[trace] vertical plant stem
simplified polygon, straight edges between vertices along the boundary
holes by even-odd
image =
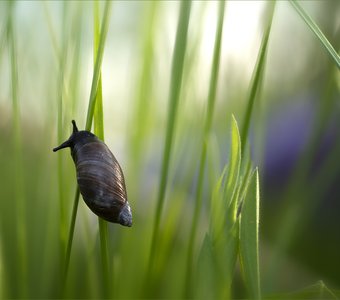
[[[153,265],[157,240],[159,235],[159,230],[161,215],[163,207],[170,162],[173,139],[175,132],[176,118],[183,74],[184,59],[186,50],[188,26],[189,22],[191,6],[191,1],[181,1],[180,14],[177,29],[173,55],[172,64],[169,94],[168,98],[169,100],[168,114],[165,143],[163,153],[163,158],[161,170],[161,177],[156,207],[155,218],[153,229],[149,261],[149,275]]]
[[[108,243],[108,225],[106,221],[98,217],[99,232],[100,240],[100,244],[102,264],[103,273],[104,293],[105,298],[108,298],[110,295],[110,271],[109,266]],[[104,142],[104,131],[103,112],[102,93],[102,89],[101,70],[99,73],[98,85],[95,104],[94,117],[94,133]],[[98,53],[98,49],[100,36],[99,11],[99,1],[94,1],[94,41],[94,61],[96,61]]]
[[[202,204],[202,197],[205,168],[207,145],[207,140],[211,129],[216,97],[220,59],[222,36],[224,19],[225,1],[220,1],[218,9],[218,17],[216,29],[216,33],[212,65],[208,98],[207,114],[206,113],[202,146],[200,160],[198,181],[197,184],[195,208],[191,226],[189,240],[187,258],[186,281],[186,296],[191,297],[191,278],[193,255],[198,222]]]
[[[70,257],[72,247],[72,243],[74,234],[75,223],[76,221],[77,211],[79,200],[80,193],[79,188],[78,186],[77,186],[74,198],[72,211],[70,227],[69,232],[67,245],[66,250],[65,262],[64,277],[64,284],[67,277],[69,267]]]
[[[99,43],[98,50],[96,58],[94,72],[92,82],[89,102],[87,116],[86,121],[85,130],[90,130],[91,128],[94,111],[96,99],[96,94],[97,94],[100,75],[101,67],[104,51],[105,42],[108,30],[109,24],[109,20],[111,12],[111,8],[112,2],[107,0],[105,3],[103,20],[101,27]]]
[[[15,174],[16,182],[15,193],[17,236],[17,247],[19,259],[18,264],[19,268],[18,271],[18,280],[19,284],[18,289],[19,290],[18,295],[23,298],[28,296],[28,286],[27,282],[28,278],[27,274],[28,268],[27,257],[26,222],[26,209],[24,191],[23,165],[22,148],[22,137],[20,119],[20,106],[18,94],[18,74],[17,53],[14,27],[13,20],[13,14],[15,2],[9,2],[9,15],[7,27],[7,40],[9,43],[10,63],[11,69],[11,85],[12,99],[13,121],[14,140],[15,162]]]
[[[269,3],[270,6],[269,19],[262,41],[257,60],[256,65],[253,72],[253,77],[250,90],[249,96],[247,102],[247,106],[241,132],[241,143],[242,147],[241,151],[241,155],[243,158],[244,151],[246,148],[247,137],[249,131],[250,123],[252,116],[255,99],[260,89],[261,84],[261,80],[263,76],[268,42],[270,33],[273,16],[275,5],[275,1],[274,4]]]
[[[61,36],[62,43],[62,47],[58,57],[59,65],[58,92],[58,119],[57,123],[58,129],[58,141],[62,143],[63,137],[63,116],[64,94],[64,75],[66,60],[66,45],[67,45],[65,36],[66,32],[66,4],[64,1],[63,6],[62,38]],[[67,223],[66,202],[64,190],[63,175],[63,157],[59,152],[58,157],[58,187],[59,201],[60,223],[59,231],[60,237],[60,253],[62,261],[64,262],[65,249],[67,246],[66,242],[67,240]]]
[[[99,42],[98,51],[96,58],[94,72],[92,80],[91,90],[88,109],[86,121],[85,130],[90,130],[91,128],[94,111],[95,103],[99,80],[104,48],[107,33],[109,25],[109,19],[111,11],[111,1],[106,1],[104,9],[104,14],[101,29]],[[68,242],[67,247],[66,255],[65,274],[65,280],[68,272],[71,251],[73,239],[75,224],[77,213],[79,198],[79,189],[77,188],[75,195],[71,221],[70,225]]]
[[[260,275],[259,260],[259,210],[260,202],[259,179],[258,171],[257,168],[251,176],[244,201],[242,205],[242,210],[240,218],[239,249],[239,254],[245,283],[249,293],[249,297],[253,299],[261,299]]]

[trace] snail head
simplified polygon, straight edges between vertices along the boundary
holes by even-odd
[[[54,152],[55,152],[61,149],[69,147],[73,147],[75,140],[76,134],[79,132],[75,121],[73,120],[72,119],[73,130],[72,134],[68,140],[64,142],[59,146],[54,148],[53,151]]]

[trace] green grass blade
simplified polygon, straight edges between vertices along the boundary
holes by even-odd
[[[269,295],[264,298],[269,299],[303,299],[339,299],[339,293],[336,292],[327,287],[324,282],[320,280],[316,283],[302,289],[293,292],[276,294]]]
[[[103,281],[104,294],[105,298],[110,297],[110,276],[108,246],[108,225],[106,221],[98,217],[100,244],[102,262],[103,276],[104,280]],[[101,70],[99,76],[98,86],[96,96],[94,114],[94,133],[104,142],[104,131],[103,110],[102,95],[102,91]],[[98,60],[97,59],[98,49],[100,36],[99,11],[99,1],[94,1],[94,61]]]
[[[18,271],[18,291],[14,291],[18,297],[26,297],[28,292],[27,280],[28,264],[27,251],[26,210],[24,186],[24,180],[23,176],[24,172],[23,168],[23,149],[20,116],[20,101],[18,93],[19,85],[18,70],[16,34],[13,17],[16,2],[9,2],[9,16],[7,20],[7,39],[9,46],[10,63],[11,83],[12,112],[13,122],[13,132],[14,152],[15,186],[14,190],[15,200],[14,204],[15,210],[14,217],[17,223],[15,228],[17,232],[17,252],[20,268]]]
[[[64,139],[63,133],[64,105],[65,100],[64,93],[64,81],[66,62],[67,51],[66,34],[66,15],[67,3],[63,3],[63,11],[62,34],[62,43],[61,52],[59,52],[58,61],[59,66],[58,83],[58,95],[57,99],[58,103],[58,122],[57,120],[58,128],[58,140],[60,144]],[[60,218],[60,240],[61,252],[63,256],[67,247],[66,240],[67,242],[67,215],[66,200],[64,188],[64,184],[63,177],[64,179],[63,157],[61,153],[58,154],[58,186]]]
[[[252,118],[253,110],[256,97],[259,92],[264,71],[265,64],[265,60],[267,49],[271,28],[275,5],[275,1],[274,4],[269,3],[270,7],[269,19],[267,27],[263,37],[260,49],[258,55],[256,65],[253,72],[252,82],[251,84],[249,96],[247,102],[247,106],[244,119],[243,124],[241,131],[241,137],[242,153],[241,151],[242,157],[246,146],[247,138],[249,130],[251,118]]]
[[[214,278],[215,286],[210,287],[216,290],[213,298],[221,298],[226,299],[230,298],[232,279],[237,258],[238,246],[239,227],[238,222],[233,222],[230,220],[226,220],[226,217],[233,214],[229,211],[235,208],[230,206],[227,208],[228,199],[226,199],[223,187],[223,181],[225,181],[226,175],[229,170],[227,166],[223,170],[222,174],[215,187],[212,195],[210,225],[210,234],[209,234],[212,245],[211,244],[214,260],[214,266],[209,267],[215,269],[214,273],[216,273]],[[203,282],[200,282],[199,285],[207,285]],[[201,263],[200,258],[198,262],[199,266]]]
[[[216,298],[216,281],[215,276],[216,278],[214,255],[213,244],[210,235],[206,233],[200,252],[198,259],[198,265],[195,277],[196,287],[194,297],[200,299],[212,299]]]
[[[93,116],[95,107],[96,97],[100,76],[101,66],[103,58],[105,42],[108,30],[111,11],[111,7],[112,3],[111,1],[106,1],[105,3],[103,20],[102,22],[99,42],[95,64],[94,72],[92,80],[90,96],[88,108],[86,121],[85,130],[91,130]]]
[[[238,182],[241,164],[241,153],[242,151],[240,135],[238,127],[237,122],[234,116],[232,114],[231,135],[231,145],[229,163],[229,169],[228,176],[226,182],[224,196],[226,200],[226,204],[232,206],[230,210],[230,214],[228,216],[228,220],[234,222],[236,217],[236,203],[237,205],[236,197],[234,197],[237,186],[237,182]]]
[[[237,206],[237,202],[236,191],[238,187],[238,183],[241,163],[241,150],[240,137],[236,120],[232,115],[231,132],[231,147],[228,167],[225,167],[221,176],[213,192],[211,206],[211,228],[214,233],[212,236],[215,241],[220,238],[222,233],[228,232],[233,226],[236,220]]]
[[[45,17],[47,24],[48,29],[50,38],[51,38],[51,41],[54,52],[54,56],[57,62],[59,63],[60,55],[60,51],[57,40],[56,35],[54,28],[52,24],[51,15],[48,7],[48,3],[44,1],[42,3]]]
[[[135,172],[141,169],[141,164],[144,159],[142,152],[146,140],[149,133],[150,126],[150,122],[152,118],[153,110],[152,100],[154,96],[153,90],[154,80],[153,76],[155,71],[156,53],[155,44],[156,46],[155,36],[157,29],[158,20],[160,13],[160,2],[156,1],[151,1],[148,5],[143,17],[142,31],[141,36],[142,45],[141,62],[141,69],[136,80],[135,95],[135,104],[131,106],[132,116],[128,126],[130,126],[128,138],[130,139],[129,144],[129,151],[131,152],[130,159],[134,174]]]
[[[241,164],[241,147],[239,131],[235,118],[232,115],[231,130],[230,155],[228,167],[225,168],[220,179],[217,184],[213,193],[211,208],[211,219],[210,230],[212,234],[213,246],[216,265],[216,269],[219,275],[216,279],[218,286],[216,296],[220,298],[229,298],[231,293],[231,285],[238,252],[238,243],[239,227],[238,222],[236,222],[239,185],[239,176]],[[222,180],[224,181],[222,185]]]
[[[94,111],[97,91],[100,74],[101,66],[103,55],[105,42],[109,24],[109,18],[111,11],[111,1],[106,1],[104,9],[104,14],[102,23],[98,49],[97,58],[95,64],[94,72],[92,81],[91,90],[88,109],[85,128],[86,130],[90,130],[91,128]],[[74,232],[75,223],[77,214],[79,198],[79,188],[77,188],[75,195],[71,220],[68,241],[66,255],[65,274],[65,278],[66,278],[68,271],[69,264],[71,251]]]
[[[260,203],[259,185],[258,170],[256,169],[250,179],[245,198],[242,207],[240,222],[240,256],[244,278],[246,286],[249,291],[249,297],[253,299],[261,299],[260,281],[259,258],[259,207]]]
[[[64,282],[64,287],[65,289],[65,285],[69,268],[70,258],[73,240],[75,224],[76,220],[78,206],[80,193],[79,188],[78,186],[77,186],[74,198],[72,211],[71,220],[68,236],[67,244],[66,249],[65,259],[64,276],[63,280]]]
[[[225,6],[225,1],[221,1],[218,10],[219,16],[217,21],[216,34],[213,57],[209,89],[207,111],[205,119],[204,133],[199,168],[199,175],[197,184],[195,208],[191,226],[188,248],[187,263],[187,286],[190,290],[190,283],[192,264],[192,260],[196,236],[197,226],[201,210],[203,185],[205,170],[207,147],[207,141],[211,128],[216,99],[216,95],[220,62],[220,58],[224,18]],[[189,290],[187,290],[186,292],[188,297]]]
[[[188,26],[189,22],[191,6],[191,1],[182,1],[181,4],[175,43],[172,64],[169,95],[169,107],[165,141],[161,171],[161,177],[156,207],[155,218],[153,229],[149,262],[149,273],[150,273],[153,263],[156,245],[159,233],[159,228],[162,210],[163,209],[164,199],[169,170],[169,166],[172,149],[172,144],[175,131],[176,120],[183,73],[184,59],[186,50]]]
[[[214,49],[212,65],[210,81],[208,98],[208,102],[206,118],[205,123],[205,139],[209,135],[212,124],[213,116],[215,108],[216,96],[220,63],[221,50],[223,29],[225,9],[225,1],[220,1],[218,9],[218,15],[216,31],[215,36],[216,34]]]
[[[226,207],[225,202],[223,198],[223,185],[226,175],[228,171],[228,166],[225,166],[223,171],[213,190],[212,194],[210,214],[210,235],[212,240],[215,241],[224,233],[223,231],[225,228],[225,213]]]
[[[300,5],[297,1],[293,0],[290,1],[290,2],[294,8],[308,26],[316,36],[326,50],[327,52],[334,61],[336,64],[339,69],[340,67],[340,57],[336,51],[321,30],[314,21]]]
[[[218,267],[218,271],[219,277],[217,278],[218,286],[218,299],[231,299],[231,289],[233,278],[234,273],[237,260],[239,245],[239,222],[235,222],[231,228],[218,240],[214,246],[215,250],[216,263]]]

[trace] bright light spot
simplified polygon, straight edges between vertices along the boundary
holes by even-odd
[[[258,51],[251,51],[258,38],[258,27],[262,10],[265,3],[257,1],[232,1],[228,2],[225,19],[224,35],[226,47],[226,53],[236,59],[241,59],[248,55],[249,51],[251,53]]]

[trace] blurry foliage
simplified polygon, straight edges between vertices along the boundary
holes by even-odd
[[[226,2],[220,58],[214,78],[212,70],[220,4],[216,2],[192,1],[181,83],[171,151],[163,194],[159,195],[161,166],[164,162],[166,125],[172,106],[168,102],[173,91],[170,83],[173,54],[180,2],[134,1],[113,1],[101,71],[105,140],[121,164],[125,174],[129,200],[133,210],[134,226],[129,229],[108,223],[108,242],[112,295],[118,298],[162,297],[175,298],[190,295],[200,298],[261,296],[272,298],[336,298],[340,285],[338,254],[340,250],[339,219],[340,138],[339,71],[338,66],[340,1],[297,1],[301,8],[319,28],[325,38],[318,39],[289,2],[277,1],[271,24],[272,2]],[[62,270],[76,184],[74,167],[69,153],[54,154],[51,149],[69,136],[71,118],[84,128],[93,75],[93,3],[88,1],[1,1],[0,7],[0,298],[96,298],[105,296],[102,286],[106,275],[102,272],[98,224],[97,219],[80,200],[70,260],[70,266],[65,287],[62,278]],[[163,201],[159,214],[152,271],[148,270],[157,196]],[[260,245],[257,244],[253,217],[259,218]],[[208,100],[213,87],[216,99],[213,107]],[[254,214],[259,198],[258,191],[262,195],[259,215]],[[202,203],[196,208],[197,193],[201,188]],[[259,23],[248,23],[257,11]],[[335,51],[331,57],[326,46],[328,41]],[[192,252],[188,251],[188,243],[193,233]],[[101,20],[105,4],[99,3]],[[235,118],[239,121],[241,133],[240,139]],[[220,230],[226,234],[215,242]],[[198,222],[192,222],[195,208]],[[241,265],[236,262],[236,253],[240,255]],[[258,165],[258,173],[252,173],[253,166]],[[257,246],[260,250],[258,263],[256,256]],[[250,288],[247,295],[243,286]],[[208,128],[206,118],[211,118]],[[91,98],[97,95],[94,89]]]

